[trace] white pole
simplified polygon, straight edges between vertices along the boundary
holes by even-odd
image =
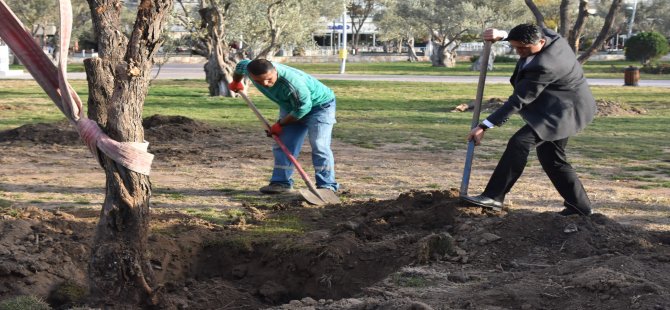
[[[635,0],[634,2],[632,11],[630,21],[628,25],[627,39],[631,39],[630,38],[632,34],[632,29],[635,17],[636,12],[636,8],[638,1],[639,0]]]
[[[346,15],[346,5],[345,3],[344,13],[343,11],[342,20],[342,46],[339,55],[341,59],[340,74],[344,74],[345,72],[346,61],[347,55],[347,46]]]

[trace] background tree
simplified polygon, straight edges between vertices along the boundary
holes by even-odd
[[[415,50],[415,38],[425,39],[426,31],[422,24],[416,19],[408,19],[398,14],[398,4],[400,0],[386,0],[381,3],[382,9],[373,17],[379,33],[377,40],[386,41],[407,42],[407,47],[408,61],[413,62],[418,61],[418,57]]]
[[[373,15],[375,9],[379,7],[379,1],[375,0],[349,0],[347,4],[347,11],[351,20],[352,30],[352,49],[357,49],[359,46],[360,36],[360,32],[366,20]]]
[[[46,35],[47,27],[54,27],[58,22],[58,2],[50,0],[36,0],[32,1],[18,0],[10,0],[6,2],[12,9],[15,14],[28,29],[26,30],[31,33],[33,37],[39,39],[39,44],[43,47],[48,44]],[[43,34],[38,38],[38,33]]]
[[[200,18],[200,27],[201,35],[198,47],[195,53],[203,56],[207,58],[204,68],[209,88],[209,92],[211,96],[229,96],[233,95],[228,89],[228,85],[232,80],[232,76],[235,64],[235,60],[231,56],[230,44],[227,39],[226,32],[228,24],[227,19],[234,1],[212,1],[201,1],[201,5],[198,11]]]
[[[625,51],[626,60],[640,61],[643,65],[647,65],[652,61],[668,53],[669,48],[668,45],[668,40],[661,34],[657,32],[640,32],[632,37],[626,42]]]
[[[451,67],[455,65],[456,50],[463,39],[472,39],[478,36],[485,27],[498,27],[506,25],[507,21],[517,21],[523,14],[510,13],[521,6],[513,6],[514,1],[475,1],[441,0],[410,0],[398,2],[398,15],[408,20],[414,20],[423,24],[429,35],[430,41],[434,48],[431,58],[432,65]],[[500,12],[511,12],[505,14]]]
[[[464,12],[462,1],[452,0],[408,0],[399,3],[398,12],[400,16],[406,19],[419,20],[424,26],[428,33],[433,49],[431,56],[431,60],[432,66],[452,67],[455,66],[455,50],[458,46],[463,35],[467,34],[468,29],[465,25],[467,17],[463,16]]]
[[[470,39],[482,42],[480,36],[486,28],[509,29],[518,24],[526,21],[532,18],[521,0],[475,0],[464,4],[464,9],[466,16],[469,16],[467,26],[472,29]],[[506,44],[499,43],[493,45],[489,58],[487,70],[494,70],[495,55],[506,52],[508,48]],[[470,68],[475,71],[479,71],[482,59],[478,57]]]
[[[117,30],[122,28],[121,13],[124,7],[121,0],[88,0],[94,29],[97,39],[99,57],[86,59],[85,63],[89,92],[87,117],[97,122],[106,134],[118,142],[144,142],[144,131],[142,125],[142,113],[154,56],[161,44],[160,33],[172,8],[172,0],[142,0],[137,8],[136,21],[129,36]],[[148,258],[147,247],[149,230],[151,185],[148,176],[131,171],[102,154],[100,160],[106,174],[106,193],[91,252],[89,275],[93,296],[104,296],[104,302],[128,304],[138,307],[148,304],[156,304],[159,298]]]
[[[240,38],[250,52],[252,58],[271,58],[281,49],[290,55],[297,47],[316,47],[312,35],[326,21],[340,16],[345,6],[345,0],[256,0],[254,1],[244,1],[240,3],[241,9],[234,12],[235,28],[231,34],[235,37]]]
[[[557,25],[558,31],[565,37],[566,32],[568,33],[566,38],[575,52],[579,52],[579,44],[586,21],[592,13],[603,14],[599,11],[595,12],[591,10],[588,0],[579,0],[578,4],[577,1],[565,0],[561,0],[557,11],[555,5],[552,12],[559,11],[559,21],[566,24]],[[612,0],[599,32],[589,48],[579,55],[578,61],[583,64],[600,49],[602,48],[610,37],[613,27],[616,23],[616,19],[620,17],[620,10],[623,0]],[[525,0],[526,4],[535,17],[537,24],[552,28],[545,18],[541,8],[532,0]],[[573,12],[577,14],[574,24],[570,25]],[[573,5],[578,5],[577,9],[573,11]],[[543,2],[541,3],[552,4],[551,2]],[[551,11],[551,6],[546,7]]]
[[[59,20],[58,11],[58,2],[50,0],[35,0],[31,1],[17,0],[8,0],[6,2],[12,9],[16,15],[28,29],[26,30],[31,33],[34,38],[39,40],[39,44],[43,47],[50,46],[52,51],[51,57],[56,62],[60,56],[59,54],[59,40],[53,39],[58,37],[58,30],[56,26]],[[90,15],[88,11],[88,6],[85,0],[72,0],[73,16],[73,37],[76,38],[86,22],[90,20]],[[55,28],[56,32],[47,37],[47,31],[51,28]],[[18,59],[14,59],[17,64]]]
[[[634,29],[645,32],[655,31],[660,33],[667,37],[670,37],[670,1],[658,1],[639,2],[636,14]]]
[[[281,48],[291,52],[298,47],[314,47],[314,41],[311,35],[319,26],[320,18],[336,16],[344,7],[344,0],[256,0],[244,1],[222,0],[201,0],[198,6],[190,10],[177,0],[177,4],[180,8],[177,20],[190,32],[189,39],[192,43],[191,53],[208,58],[204,67],[211,96],[235,96],[228,88],[236,62],[242,57],[257,58],[272,58]],[[197,10],[199,14],[193,14]]]

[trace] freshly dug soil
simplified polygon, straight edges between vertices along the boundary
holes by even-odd
[[[645,209],[621,199],[622,211],[583,217],[562,217],[545,207],[554,194],[520,200],[502,214],[488,214],[460,203],[456,189],[412,189],[412,182],[440,182],[426,177],[444,178],[432,157],[426,164],[414,154],[401,155],[410,160],[339,145],[359,161],[367,157],[394,167],[387,176],[344,181],[343,204],[323,207],[308,206],[294,194],[268,199],[255,193],[255,187],[262,185],[266,172],[272,160],[268,139],[259,134],[209,126],[183,117],[152,116],[144,121],[151,152],[155,154],[150,250],[151,263],[157,282],[164,287],[164,309],[605,309],[669,309],[670,301],[670,236],[668,229],[645,230],[642,225],[623,225],[614,219],[634,207],[643,218]],[[25,126],[0,133],[2,148],[0,179],[0,301],[13,296],[33,294],[46,299],[54,308],[88,305],[86,268],[104,189],[103,173],[93,170],[95,163],[67,123]],[[207,220],[196,211],[237,209],[237,218],[227,221]],[[342,170],[352,175],[366,167],[346,159],[341,162]],[[667,228],[667,219],[649,216],[634,223],[654,223]],[[376,198],[360,198],[364,190],[380,188]],[[590,189],[598,196],[612,188]],[[457,176],[462,168],[457,162],[451,168]],[[391,174],[408,175],[410,180],[394,178]],[[77,172],[81,165],[90,165],[90,169]],[[79,172],[85,177],[71,178]]]

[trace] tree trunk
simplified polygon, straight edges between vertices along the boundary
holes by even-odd
[[[613,0],[603,26],[599,34],[596,38],[591,46],[578,57],[578,61],[583,64],[605,44],[607,38],[609,37],[609,33],[614,23],[616,16],[622,5],[623,0]]]
[[[536,24],[541,27],[545,29],[545,24],[543,15],[542,14],[537,7],[533,1],[534,0],[525,0],[526,5],[527,5],[533,14],[536,20]]]
[[[172,8],[172,0],[142,0],[138,7],[137,19],[129,41],[119,32],[120,10],[123,6],[119,0],[88,0],[98,40],[99,59],[86,61],[90,94],[89,99],[89,116],[103,126],[103,130],[113,139],[120,142],[144,142],[144,133],[142,125],[143,104],[148,90],[148,84],[154,54],[160,46],[160,32]],[[157,304],[160,300],[156,290],[148,255],[148,244],[151,186],[149,176],[131,171],[102,155],[101,163],[106,173],[106,194],[96,231],[89,268],[92,296],[101,303],[118,307],[140,307]]]
[[[414,47],[415,40],[414,37],[410,37],[409,36],[407,46],[408,44],[408,61],[411,62],[416,62],[419,60],[415,50]]]
[[[231,97],[235,94],[229,91],[228,86],[232,79],[235,63],[230,57],[230,51],[228,43],[224,38],[225,32],[224,23],[230,4],[226,4],[221,7],[215,6],[203,8],[199,11],[202,19],[202,28],[206,29],[207,37],[207,42],[205,42],[207,49],[207,61],[204,68],[210,96],[222,96]]]
[[[559,28],[558,32],[563,38],[567,37],[568,35],[570,20],[569,12],[570,0],[562,0],[560,5],[559,12],[560,19],[559,24]]]
[[[493,71],[494,69],[494,64],[495,54],[492,50],[489,56],[487,67],[487,71]],[[474,71],[480,71],[481,69],[482,58],[480,53],[480,57],[478,57],[476,61],[472,63],[471,70]]]
[[[51,58],[54,63],[58,63],[60,56],[60,40],[54,39],[53,40],[51,54]],[[59,34],[60,30],[58,29],[54,35],[54,38],[58,38],[60,36]],[[69,43],[64,43],[67,44]]]
[[[267,11],[266,18],[269,24],[269,40],[270,44],[259,53],[255,58],[261,58],[270,59],[274,56],[277,51],[279,47],[277,42],[282,30],[277,24],[275,19],[275,15],[279,7],[283,2],[282,0],[278,0],[268,6]]]
[[[450,67],[448,68],[454,67],[456,63],[455,60],[456,57],[455,52],[451,51],[445,46],[441,45],[437,45],[437,49],[433,53],[431,56],[432,67],[437,67]]]
[[[581,35],[585,26],[588,15],[587,8],[588,0],[581,0],[580,2],[577,19],[576,18],[575,24],[569,33],[568,39],[568,43],[575,53],[579,51]]]

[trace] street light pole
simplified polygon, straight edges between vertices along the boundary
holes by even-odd
[[[339,56],[341,59],[340,72],[338,73],[343,74],[345,73],[346,60],[347,56],[347,41],[346,20],[346,2],[345,5],[342,17],[342,42],[341,49],[339,52]]]

